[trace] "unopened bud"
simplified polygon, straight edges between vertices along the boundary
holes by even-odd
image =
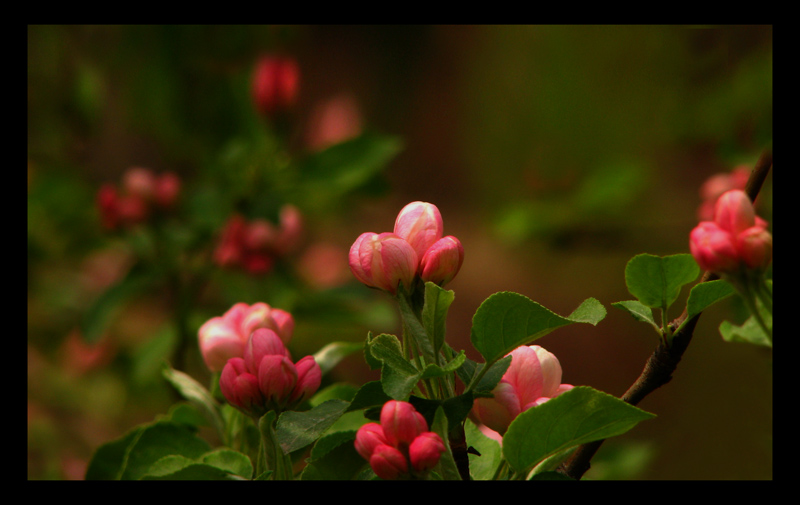
[[[462,245],[456,237],[451,236],[447,236],[440,239],[430,246],[420,261],[420,274],[423,281],[435,283],[441,285],[445,284],[451,281],[459,271],[464,259],[464,250]]]
[[[409,243],[393,233],[383,233],[379,234],[368,232],[359,236],[351,247],[349,255],[349,263],[351,270],[358,280],[369,286],[385,290],[396,295],[398,285],[402,282],[406,290],[410,287],[416,275],[418,260],[416,253]]]

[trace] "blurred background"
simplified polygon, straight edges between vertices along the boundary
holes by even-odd
[[[688,253],[688,234],[698,221],[702,184],[713,175],[752,165],[772,141],[772,26],[332,26],[28,26],[28,479],[81,479],[96,447],[166,412],[177,398],[160,373],[165,359],[204,383],[211,378],[197,351],[196,328],[239,301],[265,303],[291,311],[297,321],[291,352],[300,357],[335,339],[362,343],[368,331],[398,334],[398,317],[387,296],[355,282],[347,267],[347,251],[359,233],[391,231],[397,212],[409,201],[429,201],[440,207],[446,234],[460,238],[465,250],[465,264],[448,288],[456,292],[447,325],[449,345],[479,359],[469,341],[472,314],[485,298],[498,291],[516,291],[565,316],[591,296],[609,310],[600,325],[568,325],[536,342],[559,356],[566,384],[587,385],[620,397],[634,381],[657,343],[657,334],[610,304],[632,298],[624,285],[624,266],[633,255]],[[772,351],[722,341],[717,328],[723,319],[742,322],[736,300],[715,306],[704,314],[672,381],[638,405],[658,417],[603,445],[586,479],[772,479]],[[267,272],[214,268],[213,247],[232,212],[277,223],[285,204],[297,206],[303,218],[303,238]],[[175,211],[143,231],[108,230],[96,203],[101,185],[119,185],[131,166],[177,174],[182,185]],[[265,54],[293,57],[299,70],[296,100],[284,115],[266,118],[253,108],[250,85],[256,61]],[[356,353],[334,369],[325,381],[359,384],[377,377]],[[772,222],[771,174],[757,203],[759,215]],[[131,289],[131,270],[150,272],[144,289]],[[175,328],[175,314],[193,338],[188,343]],[[685,292],[668,317],[678,317]]]

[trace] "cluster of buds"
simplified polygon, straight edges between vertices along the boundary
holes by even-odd
[[[264,219],[256,219],[248,221],[240,215],[236,214],[229,219],[222,231],[220,240],[214,252],[214,261],[221,267],[240,267],[252,274],[261,274],[270,271],[276,259],[293,251],[298,244],[302,235],[302,218],[298,209],[291,205],[284,205],[280,211],[279,222],[277,226]]]
[[[365,285],[387,291],[395,295],[401,282],[405,290],[410,291],[417,277],[426,282],[431,282],[441,285],[451,281],[459,271],[464,259],[464,248],[455,236],[443,236],[443,223],[441,215],[437,207],[430,203],[417,201],[407,204],[397,216],[393,232],[377,233],[367,232],[360,235],[351,247],[349,255],[349,265],[355,277]]]
[[[383,405],[380,416],[380,424],[372,422],[364,425],[358,430],[355,440],[355,448],[360,455],[368,461],[375,474],[382,479],[389,480],[408,478],[420,478],[436,465],[445,449],[445,445],[439,435],[428,430],[427,421],[407,402],[391,400]]]
[[[102,185],[96,197],[102,223],[106,229],[115,230],[121,227],[130,227],[146,222],[155,211],[162,211],[171,209],[179,197],[181,185],[180,179],[173,172],[168,172],[158,175],[148,168],[134,167],[127,170],[124,174],[121,189],[110,183]]]
[[[724,193],[733,189],[744,190],[751,171],[749,167],[743,165],[737,167],[729,173],[718,173],[708,178],[700,187],[700,196],[702,201],[697,213],[699,221],[713,221],[717,199]]]
[[[737,275],[745,270],[762,271],[766,269],[772,258],[772,236],[767,230],[767,222],[756,215],[752,202],[743,190],[731,190],[726,192],[717,199],[713,221],[702,221],[690,232],[690,250],[698,264],[703,269],[721,275]]]
[[[263,302],[259,302],[252,305],[244,303],[237,303],[221,316],[214,317],[202,325],[198,332],[198,341],[200,350],[206,366],[213,372],[220,372],[229,360],[236,357],[240,358],[244,357],[249,337],[256,329],[265,328],[274,332],[280,340],[283,345],[287,345],[292,337],[294,326],[294,320],[290,313],[280,309],[274,308]]]
[[[561,384],[562,371],[559,361],[554,355],[538,345],[518,347],[510,353],[512,360],[502,379],[494,389],[492,398],[478,398],[474,401],[472,413],[482,424],[500,434],[504,434],[513,420],[521,413],[573,388],[572,384]]]
[[[220,377],[220,390],[230,404],[247,414],[257,418],[272,410],[279,412],[292,409],[313,395],[321,384],[321,370],[313,356],[306,356],[294,364],[280,336],[273,330],[266,328],[259,328],[252,332],[245,346],[243,356],[230,358],[223,368]]]
[[[264,117],[273,118],[286,112],[294,106],[297,100],[300,77],[299,67],[293,58],[275,55],[264,55],[257,61],[252,76],[252,96],[256,110]]]

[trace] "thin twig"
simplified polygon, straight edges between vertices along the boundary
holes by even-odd
[[[646,363],[643,371],[634,383],[620,399],[632,405],[636,405],[650,393],[669,382],[692,338],[694,330],[700,315],[698,313],[682,327],[679,331],[674,334],[671,345],[667,346],[662,343],[656,348]],[[590,467],[590,461],[605,440],[600,440],[580,446],[569,460],[562,464],[558,471],[578,481]],[[748,180],[745,191],[753,202],[756,198],[772,165],[772,149],[767,149],[762,154]],[[680,328],[687,316],[687,307],[679,317],[669,325],[674,328]],[[714,274],[706,271],[700,282],[705,282],[719,278]]]

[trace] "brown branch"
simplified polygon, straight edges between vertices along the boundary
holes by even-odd
[[[671,345],[667,346],[662,342],[655,350],[646,363],[643,371],[634,383],[620,399],[632,405],[636,405],[649,394],[669,382],[692,338],[694,329],[701,314],[697,314],[684,325],[672,338]],[[558,471],[578,481],[590,467],[590,461],[604,441],[600,440],[580,446],[568,461],[561,465]],[[756,198],[772,165],[772,154],[771,149],[767,149],[762,154],[748,180],[745,191],[753,202]],[[682,314],[669,325],[673,328],[679,328],[687,317],[687,307]],[[719,277],[710,272],[706,272],[700,282],[713,280]]]

